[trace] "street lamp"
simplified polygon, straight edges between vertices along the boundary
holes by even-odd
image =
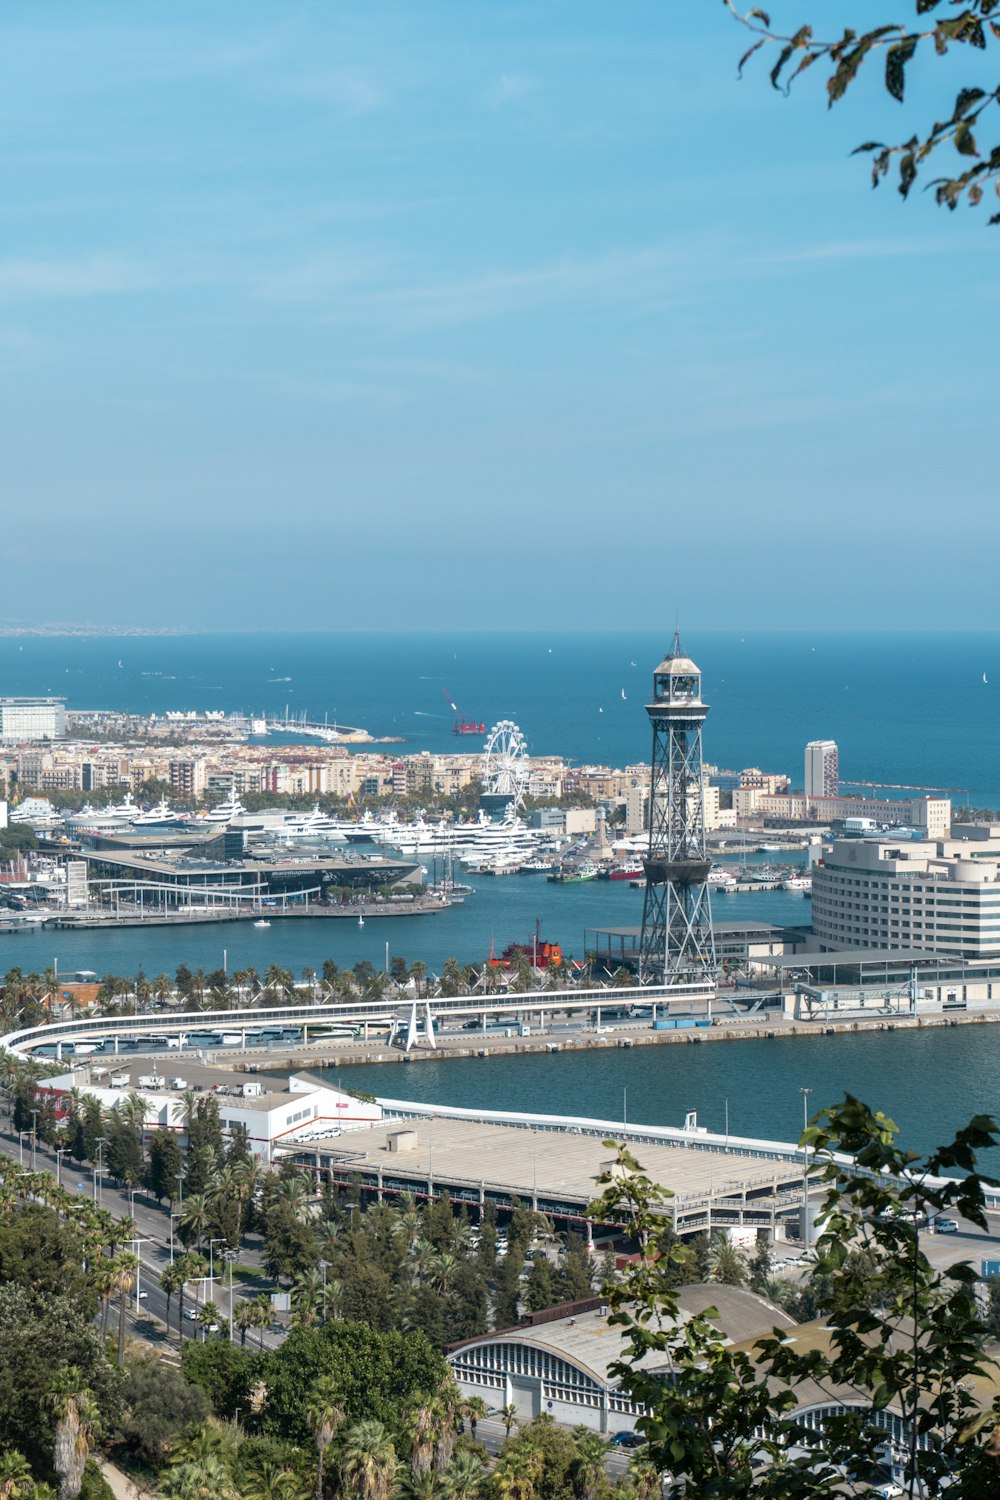
[[[140,1302],[140,1284],[142,1264],[140,1247],[142,1243],[150,1243],[152,1238],[135,1236],[132,1242],[135,1247],[135,1252],[138,1263],[136,1270],[136,1299],[135,1310],[137,1315],[141,1312]]]
[[[209,1243],[210,1257],[210,1265],[209,1280],[213,1285],[213,1295],[214,1293],[214,1244],[219,1243],[226,1244],[225,1237],[217,1237],[210,1239]]]
[[[32,1139],[31,1168],[34,1172],[36,1163],[37,1120],[39,1112],[37,1108],[30,1111],[33,1122],[31,1135]]]
[[[23,1147],[24,1137],[28,1132],[18,1130],[19,1146],[19,1165],[23,1166],[24,1160]]]
[[[179,1186],[179,1193],[178,1200],[179,1208],[182,1207],[183,1201],[183,1183],[185,1179],[185,1174],[183,1170],[175,1175]]]
[[[55,1154],[56,1154],[57,1168],[57,1187],[61,1188],[61,1160],[65,1152],[65,1148],[57,1148]]]
[[[804,1143],[803,1215],[802,1220],[802,1235],[804,1250],[808,1251],[810,1247],[809,1208],[809,1158],[808,1145]],[[800,1087],[799,1091],[803,1098],[803,1134],[808,1128],[808,1106],[809,1096],[812,1091],[811,1087]]]
[[[94,1183],[94,1200],[100,1207],[103,1203],[103,1147],[108,1144],[108,1139],[100,1136],[96,1142],[98,1149],[98,1160]]]
[[[224,1257],[229,1269],[229,1335],[230,1345],[233,1341],[233,1265],[236,1259],[236,1251],[229,1249],[224,1252]],[[324,1271],[324,1285],[325,1283],[325,1269]],[[325,1265],[324,1261],[319,1264]]]
[[[170,1264],[174,1265],[174,1220],[179,1219],[182,1215],[178,1212],[171,1212],[169,1216],[170,1222]]]

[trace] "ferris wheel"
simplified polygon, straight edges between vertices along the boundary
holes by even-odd
[[[483,752],[482,776],[483,790],[488,793],[511,798],[516,809],[521,806],[527,791],[529,776],[529,763],[526,740],[516,723],[504,720],[498,723],[490,730]]]

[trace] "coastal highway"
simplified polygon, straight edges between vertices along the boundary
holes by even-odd
[[[151,1315],[165,1324],[168,1301],[158,1282],[161,1273],[170,1263],[170,1239],[171,1217],[168,1204],[157,1205],[156,1200],[139,1190],[132,1193],[114,1186],[106,1178],[99,1186],[99,1202],[117,1217],[132,1216],[136,1222],[142,1266],[139,1278],[141,1320]],[[211,1292],[206,1286],[185,1290],[185,1310],[193,1308],[198,1301],[215,1300],[224,1321],[228,1324],[229,1304],[229,1284],[224,1261],[217,1255],[214,1260],[215,1281]],[[95,1172],[68,1161],[64,1155],[61,1174],[62,1187],[92,1199]],[[0,1152],[12,1159],[31,1164],[30,1142],[26,1139],[22,1146],[6,1120],[0,1133]],[[239,1264],[254,1267],[260,1263],[260,1242],[253,1236],[239,1249]],[[39,1141],[35,1156],[35,1168],[56,1174],[56,1155]],[[238,1279],[234,1281],[234,1306],[246,1295],[252,1296],[272,1285],[264,1279],[261,1286],[247,1292]],[[170,1303],[170,1325],[172,1336],[177,1337],[178,1299],[175,1294]],[[264,1348],[276,1346],[284,1335],[284,1331],[264,1330]],[[197,1322],[184,1318],[184,1332],[190,1336],[201,1336]],[[247,1347],[258,1346],[261,1336],[255,1329],[247,1335]],[[157,1336],[146,1322],[140,1331],[143,1337]],[[184,1249],[175,1238],[174,1254]],[[135,1292],[129,1301],[135,1314]]]

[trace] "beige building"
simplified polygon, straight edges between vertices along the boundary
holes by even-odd
[[[755,812],[766,818],[787,822],[804,821],[825,823],[852,818],[866,818],[876,824],[903,825],[921,830],[930,838],[941,838],[949,833],[951,821],[951,799],[929,797],[910,800],[870,799],[859,797],[807,797],[800,793],[772,795],[760,793]]]

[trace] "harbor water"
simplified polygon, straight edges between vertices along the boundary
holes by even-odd
[[[64,694],[71,708],[108,708],[147,714],[186,709],[302,713],[400,738],[399,752],[477,750],[481,743],[453,737],[451,699],[471,719],[515,719],[534,754],[561,754],[579,762],[624,765],[649,758],[649,731],[644,709],[653,667],[669,641],[664,634],[313,634],[104,638],[0,637],[0,676],[5,694]],[[680,1125],[688,1108],[713,1129],[724,1129],[727,1099],[732,1133],[796,1137],[802,1122],[802,1087],[816,1109],[850,1091],[893,1114],[915,1147],[931,1147],[976,1111],[1000,1111],[1000,1027],[968,1026],[954,1029],[455,1061],[350,1070],[349,1086],[443,1102],[620,1117],[626,1100],[630,1120]],[[837,739],[842,776],[896,785],[899,797],[910,787],[961,788],[954,801],[1000,807],[1000,634],[823,635],[696,633],[684,641],[701,666],[711,711],[705,733],[706,759],[731,768],[758,765],[801,782],[803,744],[811,738]],[[0,935],[0,967],[40,972],[56,961],[61,972],[173,974],[182,961],[194,969],[287,967],[297,975],[331,957],[343,968],[365,958],[380,968],[388,951],[437,970],[450,955],[473,962],[513,940],[528,940],[538,918],[545,938],[582,957],[585,928],[639,923],[643,896],[623,882],[554,886],[537,876],[481,880],[468,903],[434,915],[354,921],[274,919],[265,931],[243,924]],[[789,893],[769,892],[715,898],[718,920],[808,923],[809,903]]]

